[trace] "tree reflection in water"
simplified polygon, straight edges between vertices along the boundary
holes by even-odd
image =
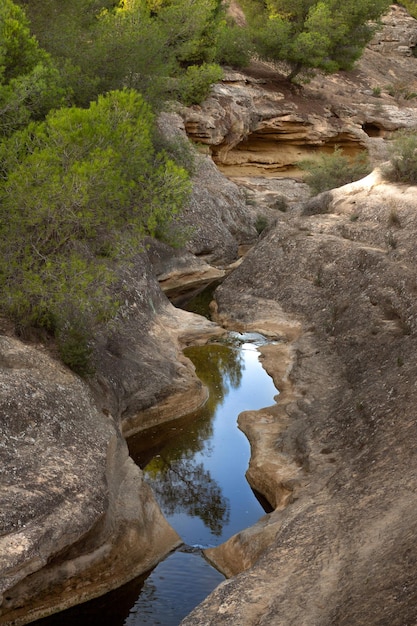
[[[230,390],[239,388],[244,367],[240,346],[231,339],[228,343],[215,343],[202,346],[187,348],[184,352],[193,362],[196,369],[196,374],[209,390],[209,396],[205,405],[195,413],[175,422],[136,436],[130,439],[129,444],[131,456],[144,470],[146,478],[150,484],[165,515],[169,517],[177,513],[182,513],[194,518],[198,517],[214,536],[220,537],[230,518],[230,504],[217,481],[213,478],[202,457],[209,457],[212,452],[213,425],[216,412],[223,403]]]
[[[184,354],[191,359],[196,369],[196,373],[199,379],[206,385],[209,390],[209,397],[206,407],[212,417],[217,407],[222,404],[230,389],[236,389],[240,386],[244,365],[241,352],[239,345],[235,346],[231,345],[233,340],[230,338],[228,344],[211,344],[204,346],[190,347],[184,350]]]
[[[261,366],[256,349],[263,338],[245,336],[235,337],[230,345],[215,344],[187,349],[186,353],[194,362],[198,376],[209,388],[210,398],[204,407],[194,414],[136,435],[128,440],[131,456],[144,471],[168,520],[187,545],[183,550],[174,551],[152,571],[104,597],[46,619],[41,626],[156,626],[175,626],[224,579],[222,575],[211,567],[201,555],[200,547],[216,545],[257,521],[264,512],[244,477],[250,454],[249,442],[236,425],[237,415],[244,410],[255,410],[270,404],[277,392],[272,381]]]
[[[227,499],[222,496],[221,488],[204,467],[203,463],[185,459],[169,460],[163,456],[159,456],[151,461],[146,468],[146,475],[161,507],[168,516],[175,513],[184,512],[193,517],[199,517],[214,536],[220,536],[224,525],[228,523],[230,515],[230,505]]]

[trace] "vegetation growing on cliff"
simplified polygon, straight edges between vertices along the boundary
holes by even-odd
[[[321,154],[317,160],[306,160],[299,163],[300,167],[307,172],[304,179],[309,186],[313,194],[318,194],[325,191],[336,188],[364,177],[370,173],[371,169],[366,151],[362,152],[352,158],[345,155],[340,147],[336,146],[332,154]]]
[[[31,326],[41,327],[54,332],[65,361],[80,371],[86,367],[78,352],[74,363],[76,345],[86,344],[96,324],[110,319],[117,309],[117,301],[112,294],[111,286],[117,278],[118,262],[126,263],[139,250],[140,242],[144,235],[163,236],[172,220],[182,207],[190,188],[187,172],[172,161],[163,150],[155,150],[153,142],[154,115],[141,96],[133,90],[111,92],[102,96],[87,109],[74,107],[51,112],[44,122],[32,123],[24,130],[15,134],[1,145],[0,158],[2,177],[0,188],[0,266],[1,311],[14,320],[22,331]]]
[[[317,68],[330,73],[342,69],[351,69],[354,63],[360,56],[365,46],[371,38],[375,29],[375,22],[388,8],[390,3],[386,0],[348,0],[342,3],[337,0],[244,0],[246,10],[257,50],[261,56],[272,61],[285,61],[292,67],[288,78],[293,78],[304,68]]]
[[[399,182],[417,185],[417,132],[409,129],[399,131],[395,134],[392,141],[389,146],[390,154],[390,163],[384,167],[384,172],[387,178],[395,182]]]
[[[397,4],[399,4],[407,9],[407,10],[411,16],[417,19],[417,1],[415,0],[400,0],[402,1]]]
[[[117,309],[117,298],[113,295],[118,263],[130,259],[140,248],[144,234],[165,238],[171,237],[170,224],[180,212],[190,189],[189,174],[184,167],[183,152],[154,134],[154,113],[160,111],[170,99],[189,105],[200,102],[223,73],[219,64],[247,65],[254,51],[268,59],[289,61],[296,73],[300,67],[318,67],[328,71],[352,65],[372,33],[368,20],[377,18],[387,5],[386,0],[350,1],[342,7],[330,0],[266,0],[244,0],[248,26],[236,26],[221,0],[71,0],[3,0],[0,9],[0,259],[1,313],[10,316],[21,330],[38,325],[55,335],[64,361],[79,371],[88,371],[88,339],[95,326],[110,319]]]

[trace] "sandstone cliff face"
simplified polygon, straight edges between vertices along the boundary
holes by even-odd
[[[417,613],[415,567],[417,556],[415,519],[417,467],[414,454],[417,438],[414,383],[417,373],[415,360],[417,312],[415,300],[417,223],[414,187],[388,185],[375,173],[364,180],[332,192],[324,199],[328,213],[310,216],[311,206],[302,213],[284,217],[216,292],[217,316],[229,326],[264,330],[278,341],[264,352],[264,364],[282,393],[276,407],[242,415],[239,422],[253,442],[253,456],[248,474],[253,486],[266,494],[277,507],[275,511],[222,546],[207,552],[209,557],[229,575],[241,573],[222,585],[182,623],[187,624],[266,624],[281,625],[386,624],[402,626],[415,623]]]
[[[200,106],[194,106],[182,111],[186,130],[194,140],[208,145],[215,161],[221,170],[229,176],[240,181],[255,177],[300,176],[296,163],[304,158],[312,158],[321,150],[332,151],[336,144],[353,153],[366,148],[377,158],[382,147],[381,139],[392,129],[414,126],[417,122],[416,100],[417,86],[417,58],[413,55],[417,41],[417,23],[402,7],[394,6],[383,20],[383,29],[376,36],[353,72],[340,72],[336,75],[324,76],[320,74],[299,87],[290,87],[274,67],[255,62],[246,73],[226,72],[223,82],[214,87],[208,99]]]

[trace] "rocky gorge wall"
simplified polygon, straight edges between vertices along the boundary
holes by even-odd
[[[171,248],[168,256],[162,244],[148,241],[131,265],[121,271],[118,288],[123,304],[113,325],[91,339],[96,370],[94,376],[84,381],[64,367],[54,357],[53,345],[47,342],[17,340],[11,325],[0,319],[0,624],[23,624],[105,593],[150,569],[182,541],[165,520],[140,470],[129,457],[125,437],[151,426],[190,412],[204,402],[207,391],[195,375],[194,365],[181,353],[184,346],[204,342],[210,337],[223,334],[223,329],[202,317],[175,308],[164,294],[156,277],[163,274],[170,289],[181,274],[201,286],[205,280],[224,275],[226,266],[236,259],[239,246],[257,237],[251,218],[242,205],[242,191],[218,174],[213,166],[205,169],[205,176],[213,172],[211,188],[200,173],[187,211],[193,223],[193,236],[189,241],[190,250],[179,257]],[[217,221],[220,211],[224,217],[216,229],[207,227],[208,220]],[[204,220],[193,217],[197,208],[205,205]],[[217,260],[218,266],[209,265],[207,261]],[[181,120],[173,117],[172,128]]]
[[[262,349],[263,363],[280,392],[276,406],[239,415],[239,424],[250,440],[252,456],[247,476],[252,486],[267,497],[276,510],[217,548],[206,550],[206,556],[229,578],[182,622],[183,626],[217,624],[318,625],[412,625],[417,621],[415,518],[417,467],[414,452],[417,434],[415,417],[416,265],[414,242],[417,234],[415,186],[388,184],[378,166],[386,157],[386,146],[392,129],[417,127],[414,95],[417,65],[413,56],[417,23],[396,5],[384,20],[385,28],[375,39],[354,72],[316,78],[302,92],[314,112],[323,83],[323,107],[329,112],[322,126],[322,145],[331,147],[335,133],[328,129],[344,128],[368,150],[376,168],[366,179],[308,200],[300,193],[298,201],[290,197],[286,213],[276,211],[273,223],[242,263],[215,291],[214,318],[227,328],[264,332],[273,342]],[[212,150],[225,172],[234,159],[230,174],[254,193],[253,197],[272,209],[274,194],[286,194],[287,188],[282,180],[272,186],[261,184],[257,172],[244,157],[240,170],[234,152],[245,134],[237,138],[225,132]],[[295,138],[310,150],[316,140],[311,131],[312,115],[304,115],[304,137]],[[272,151],[259,140],[250,163],[260,163]],[[277,99],[269,71],[263,70],[269,85],[258,102]],[[269,127],[271,123],[253,116],[247,136]],[[282,106],[271,125],[283,128],[284,100]],[[283,166],[275,159],[284,176],[292,176],[292,160]],[[251,112],[259,84],[249,86]],[[273,138],[285,146],[285,134]],[[198,109],[189,114],[192,120],[201,113]]]
[[[186,130],[191,139],[207,146],[220,170],[233,179],[247,184],[252,178],[300,177],[301,173],[297,163],[304,158],[314,159],[321,151],[332,152],[336,144],[352,155],[363,150],[371,151],[374,161],[386,156],[383,139],[394,129],[415,126],[416,64],[414,55],[417,43],[416,22],[401,6],[393,5],[387,15],[382,18],[382,29],[378,31],[354,70],[331,75],[301,76],[300,85],[290,85],[279,70],[285,73],[286,67],[276,67],[255,60],[245,72],[226,71],[222,82],[214,86],[209,97],[200,105],[196,105],[182,111]]]
[[[417,127],[417,106],[410,94],[417,90],[416,23],[399,7],[394,7],[355,71],[314,79],[294,92],[268,67],[256,64],[245,74],[228,73],[201,107],[192,107],[160,119],[167,132],[188,132],[193,139],[207,144],[210,154],[199,158],[192,198],[182,221],[191,234],[185,250],[177,251],[152,240],[120,277],[124,305],[112,330],[92,338],[97,368],[92,380],[82,381],[55,361],[49,345],[20,342],[2,321],[0,343],[0,520],[0,624],[25,624],[41,616],[106,592],[148,569],[179,543],[179,537],[165,522],[138,469],[129,458],[124,437],[187,412],[205,400],[205,391],[182,352],[182,347],[224,333],[223,327],[263,332],[274,341],[263,349],[263,363],[280,390],[278,403],[259,412],[243,413],[239,423],[251,441],[252,457],[247,479],[275,506],[275,511],[206,556],[231,577],[185,620],[183,624],[371,624],[404,626],[417,620],[417,590],[415,580],[415,367],[415,188],[388,184],[376,170],[369,178],[311,200],[295,163],[301,155],[332,149],[335,144],[368,150],[376,166],[385,158],[387,138],[395,128]],[[231,274],[216,291],[215,323],[172,307],[163,292],[180,301],[185,289],[198,289],[208,281]],[[261,213],[270,223],[259,238],[254,224]],[[276,209],[276,200],[284,196],[287,212]],[[242,261],[241,253],[254,246]]]
[[[284,216],[216,292],[217,317],[232,327],[265,330],[277,343],[264,349],[263,362],[281,392],[276,406],[241,415],[238,421],[251,440],[252,456],[248,477],[254,487],[267,494],[277,508],[252,528],[240,533],[222,546],[207,551],[207,556],[230,577],[182,624],[264,624],[283,625],[386,624],[402,626],[415,623],[417,612],[415,518],[417,466],[414,454],[417,436],[415,402],[417,308],[415,300],[416,270],[415,247],[417,220],[414,187],[389,185],[374,173],[364,180],[331,192],[325,214]]]

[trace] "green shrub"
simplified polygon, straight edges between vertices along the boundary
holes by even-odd
[[[198,153],[195,144],[185,136],[179,134],[171,137],[166,137],[157,131],[153,141],[155,149],[165,152],[174,162],[188,172],[190,176],[194,175],[197,169]]]
[[[268,224],[268,220],[264,215],[260,214],[256,217],[255,223],[255,227],[257,231],[258,234],[260,234],[267,228]]]
[[[390,152],[390,160],[389,165],[382,169],[388,179],[394,182],[405,182],[413,185],[417,184],[417,131],[404,130],[397,132],[389,148]]]
[[[393,84],[390,84],[386,86],[387,93],[394,98],[399,102],[402,100],[407,100],[405,101],[411,100],[417,97],[417,94],[414,92],[409,90],[409,84],[401,81],[397,81]]]
[[[68,367],[81,376],[86,376],[94,374],[94,366],[92,360],[92,355],[93,351],[89,341],[91,338],[85,328],[77,326],[71,326],[67,329],[63,329],[57,336],[58,342],[58,350],[60,358]]]
[[[411,16],[417,19],[417,4],[416,0],[400,0],[402,1],[397,4],[399,4],[407,9],[407,10]]]
[[[187,68],[186,72],[182,75],[178,81],[178,94],[181,101],[186,105],[198,104],[204,100],[209,93],[212,84],[220,80],[223,74],[222,70],[218,65],[205,63],[201,65],[192,65]]]
[[[193,102],[205,96],[206,86],[218,79],[207,76],[206,64],[214,63],[219,45],[224,48],[226,36],[223,32],[225,9],[223,3],[218,0],[131,0],[127,1],[95,0],[73,0],[66,2],[59,0],[21,0],[26,5],[36,35],[44,48],[52,54],[59,64],[66,84],[70,84],[76,105],[85,106],[99,94],[127,87],[137,89],[156,110],[160,110],[168,98],[180,97],[184,87],[185,100]],[[191,77],[187,77],[187,66],[203,67],[198,79],[196,70]],[[190,86],[188,78],[193,82],[198,81],[199,85]]]
[[[153,143],[154,129],[154,116],[140,95],[133,91],[127,90],[103,95],[87,109],[71,108],[50,113],[43,123],[33,123],[0,144],[0,241],[0,311],[14,320],[21,328],[35,326],[47,329],[55,334],[65,362],[80,371],[88,354],[86,343],[80,335],[80,329],[90,336],[96,326],[111,319],[117,309],[117,300],[113,293],[119,261],[126,263],[141,249],[143,236],[169,235],[169,225],[179,213],[190,192],[189,177],[185,170],[174,163],[164,150],[156,150]]]
[[[341,186],[359,179],[370,173],[371,170],[366,153],[360,153],[353,160],[344,155],[340,147],[336,146],[332,154],[322,154],[317,161],[306,160],[299,163],[300,168],[307,172],[304,180],[309,186],[314,195]]]
[[[231,21],[229,22],[224,21],[219,29],[215,59],[216,62],[223,65],[229,65],[236,68],[240,68],[247,67],[250,63],[253,51],[253,47],[248,29],[238,26]]]
[[[51,108],[63,105],[68,94],[60,75],[51,58],[40,46],[29,30],[29,23],[23,10],[10,0],[3,0],[0,6],[0,137],[10,136],[13,132],[23,127],[31,121],[43,119]]]

